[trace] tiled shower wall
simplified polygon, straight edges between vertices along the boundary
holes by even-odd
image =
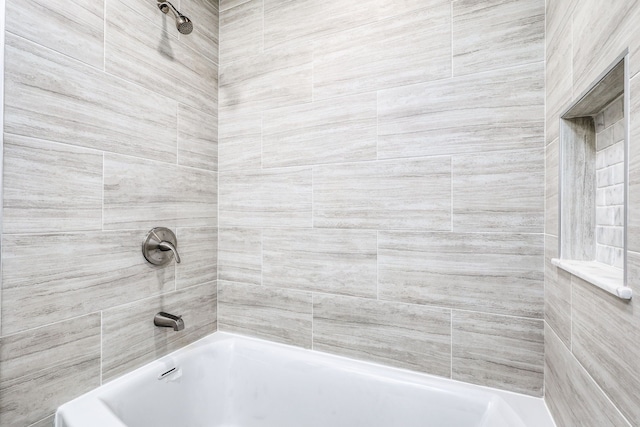
[[[546,70],[547,90],[546,170],[547,174],[545,242],[546,253],[545,296],[545,398],[559,426],[601,427],[606,426],[640,426],[640,408],[637,403],[640,392],[640,312],[638,294],[640,290],[640,136],[640,23],[640,2],[619,0],[608,2],[596,0],[547,0],[547,66]],[[551,265],[550,259],[557,256],[558,204],[558,134],[559,114],[573,102],[627,47],[629,52],[630,97],[631,101],[630,116],[630,158],[628,283],[636,293],[633,300],[625,302]]]
[[[48,426],[56,406],[150,360],[216,330],[217,154],[217,114],[218,4],[208,0],[174,1],[194,22],[196,30],[189,36],[179,36],[173,21],[158,10],[154,0],[83,0],[52,2],[41,0],[7,0],[4,166],[0,351],[0,423],[1,427]],[[145,262],[139,247],[147,231],[156,225],[170,227],[177,233],[183,264],[156,268]],[[186,330],[179,334],[152,326],[153,315],[162,309],[185,316]]]
[[[220,6],[220,66],[218,319],[220,330],[241,332],[263,338],[539,396],[543,389],[544,105],[544,0],[364,0],[360,1],[316,0],[222,0]]]

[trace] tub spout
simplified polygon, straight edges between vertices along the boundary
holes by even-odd
[[[184,329],[184,322],[181,316],[177,316],[164,312],[160,312],[155,315],[154,320],[154,325],[160,327],[164,327],[173,328],[174,331],[180,331]]]

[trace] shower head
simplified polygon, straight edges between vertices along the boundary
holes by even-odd
[[[158,0],[158,6],[161,11],[167,15],[170,10],[174,16],[176,20],[176,26],[179,32],[186,35],[191,33],[193,30],[193,25],[190,19],[179,12],[170,2],[162,0]]]

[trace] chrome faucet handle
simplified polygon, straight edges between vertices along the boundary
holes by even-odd
[[[142,251],[145,258],[148,262],[154,265],[164,265],[170,262],[172,258],[171,254],[173,254],[177,263],[181,263],[181,259],[178,253],[177,246],[177,239],[175,235],[170,229],[162,227],[156,227],[149,231],[142,243]]]
[[[173,252],[176,262],[176,263],[180,263],[181,259],[176,248],[171,242],[167,241],[162,241],[156,246],[162,251],[169,251]]]

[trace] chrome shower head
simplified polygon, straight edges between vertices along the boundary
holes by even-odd
[[[170,10],[174,16],[176,20],[176,26],[179,32],[186,35],[191,33],[193,30],[193,25],[190,19],[179,12],[170,2],[162,0],[158,0],[158,6],[161,11],[167,15]]]

